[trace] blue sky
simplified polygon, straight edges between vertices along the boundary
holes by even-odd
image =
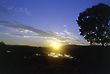
[[[2,22],[0,26],[0,41],[3,41],[9,44],[23,44],[37,46],[41,46],[46,45],[46,41],[51,38],[56,37],[54,38],[59,37],[61,40],[71,44],[81,44],[81,42],[87,44],[86,41],[84,41],[82,37],[79,36],[79,32],[78,27],[76,21],[78,16],[80,12],[84,11],[86,8],[90,7],[99,3],[104,3],[109,5],[110,4],[110,0],[0,0],[0,21]],[[20,27],[20,25],[22,26],[26,26],[24,27]],[[3,25],[4,23],[5,25],[5,26]],[[8,25],[8,26],[6,25],[7,23]],[[68,38],[67,36],[68,34]]]

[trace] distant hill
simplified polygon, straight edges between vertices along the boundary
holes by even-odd
[[[47,54],[51,48],[41,47],[36,47],[20,45],[12,45],[0,44],[0,68],[2,68],[2,70],[7,70],[5,71],[0,71],[0,73],[4,74],[8,74],[5,72],[9,71],[10,74],[22,74],[26,73],[29,74],[34,73],[42,74],[42,72],[48,73],[49,74],[54,73],[56,74],[61,73],[61,74],[65,72],[65,74],[67,74],[69,71],[69,74],[102,74],[110,74],[110,46],[105,46],[107,47],[101,46],[85,46],[71,45],[67,45],[62,47],[63,53],[69,54],[73,56],[74,58],[72,60],[66,59],[61,59],[47,58]],[[12,72],[15,70],[17,72]],[[12,69],[8,68],[11,67],[12,67]]]

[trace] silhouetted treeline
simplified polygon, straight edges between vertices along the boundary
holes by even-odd
[[[95,43],[105,45],[105,46],[109,44],[110,44],[110,24],[109,26],[110,18],[110,6],[102,3],[100,3],[98,4],[93,6],[89,8],[88,8],[84,11],[79,14],[77,21],[79,27],[80,35],[81,35],[89,42],[90,42],[91,45]]]
[[[75,58],[71,59],[59,58],[52,58],[47,56],[47,54],[51,48],[39,47],[24,46],[16,45],[9,45],[3,44],[5,45],[0,45],[0,73],[5,74],[25,74],[23,73],[30,74],[34,73],[41,74],[46,74],[44,73],[52,74],[50,73],[57,74],[76,74],[109,74],[110,72],[110,54],[110,47],[108,46],[83,46],[71,45],[63,46],[62,48],[65,54],[66,53],[71,55]],[[39,55],[40,53],[40,57]]]

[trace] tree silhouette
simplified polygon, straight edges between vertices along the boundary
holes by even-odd
[[[77,21],[78,24],[80,29],[79,28],[80,34],[81,35],[89,42],[90,42],[91,46],[93,43],[101,43],[103,45],[110,43],[110,6],[109,6],[105,4],[100,3],[100,4],[93,6],[90,8],[88,8],[84,11],[80,13]]]
[[[1,40],[0,45],[4,45],[6,44],[2,41]]]

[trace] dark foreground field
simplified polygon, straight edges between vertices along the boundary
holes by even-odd
[[[66,52],[63,52],[71,55],[75,58],[72,59],[64,58],[56,58],[48,57],[47,54],[48,53],[50,49],[48,48],[35,47],[23,46],[18,46],[4,45],[0,45],[0,74],[110,74],[110,48],[108,45],[107,47],[101,46],[68,46],[64,46],[62,49]],[[41,55],[38,55],[39,54]]]

